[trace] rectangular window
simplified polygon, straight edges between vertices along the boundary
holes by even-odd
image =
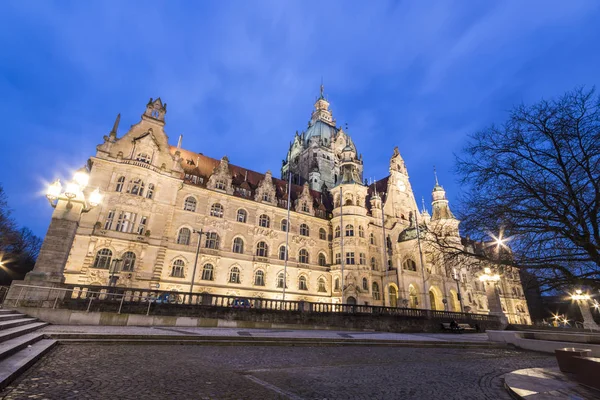
[[[133,227],[136,219],[136,214],[131,212],[120,212],[116,226],[115,230],[121,232],[130,233],[133,231]]]
[[[365,253],[360,253],[360,261],[359,261],[361,265],[365,265],[366,263],[366,257]]]
[[[336,253],[335,256],[335,264],[341,264],[341,255],[340,253]]]
[[[147,225],[147,218],[148,217],[144,216],[143,217],[142,216],[138,225],[137,232],[139,235],[143,235],[145,233]]]
[[[354,265],[355,263],[355,261],[354,252],[347,252],[346,255],[346,265]]]
[[[109,230],[112,229],[113,222],[115,213],[115,210],[110,210],[107,215],[104,227],[105,230]]]

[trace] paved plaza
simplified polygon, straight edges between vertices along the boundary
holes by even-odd
[[[196,399],[447,399],[510,399],[501,378],[505,373],[522,368],[555,366],[556,362],[551,355],[505,349],[472,349],[369,347],[309,347],[157,345],[102,345],[92,344],[59,345],[2,393],[3,399]]]

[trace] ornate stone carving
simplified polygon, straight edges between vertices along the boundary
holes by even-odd
[[[208,188],[218,190],[222,190],[229,194],[233,194],[232,180],[232,176],[229,167],[229,161],[227,156],[223,156],[219,163],[213,170],[213,172],[209,179],[207,186]]]
[[[275,187],[272,180],[272,175],[270,171],[267,171],[263,180],[261,180],[256,190],[255,201],[267,203],[277,205],[276,192]]]
[[[313,199],[310,193],[309,187],[308,183],[305,183],[303,189],[302,193],[296,201],[295,208],[296,212],[303,212],[312,215],[314,214],[313,205]]]

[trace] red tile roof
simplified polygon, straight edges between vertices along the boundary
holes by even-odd
[[[201,153],[196,153],[188,150],[180,149],[181,161],[181,165],[186,175],[197,176],[202,178],[202,182],[194,183],[188,178],[184,177],[186,183],[194,184],[205,187],[215,167],[219,166],[220,160],[206,156]],[[233,194],[238,197],[247,197],[254,199],[255,191],[259,184],[264,178],[264,174],[241,167],[229,163],[229,170],[232,176],[232,186],[235,188],[242,188],[251,191],[251,196],[243,196],[237,190]],[[328,193],[322,193],[313,190],[309,190],[310,194],[313,198],[313,205],[314,209],[325,210],[330,213],[332,209],[332,202]],[[277,198],[281,200],[287,200],[286,181],[273,177],[272,180],[275,186]],[[303,186],[292,184],[291,197],[293,206],[295,200],[299,198],[303,190]],[[170,146],[171,153],[174,154],[178,149],[174,146]]]

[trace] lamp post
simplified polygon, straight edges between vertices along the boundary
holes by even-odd
[[[596,330],[600,330],[600,326],[596,324],[590,311],[589,304],[591,300],[591,296],[580,289],[576,289],[575,293],[571,294],[571,299],[576,302],[579,308],[584,320],[583,325],[584,329]],[[594,302],[594,307],[598,310],[597,302]]]
[[[49,203],[54,209],[51,222],[46,235],[33,271],[26,275],[26,280],[38,280],[61,283],[65,281],[63,272],[78,228],[82,213],[87,213],[101,203],[103,197],[98,188],[90,192],[88,187],[89,181],[89,175],[85,167],[76,171],[72,179],[63,186],[58,178],[47,187],[46,196]]]
[[[459,302],[461,312],[465,312],[464,311],[460,286],[460,277],[456,268],[453,268],[453,272],[452,276],[456,283],[457,287],[457,294]]]
[[[193,292],[193,289],[196,271],[198,258],[199,256],[199,252],[201,244],[201,240],[203,232],[201,228],[199,231],[193,229],[193,233],[197,233],[198,235],[198,240],[195,258],[193,270],[190,287],[190,296]]]

